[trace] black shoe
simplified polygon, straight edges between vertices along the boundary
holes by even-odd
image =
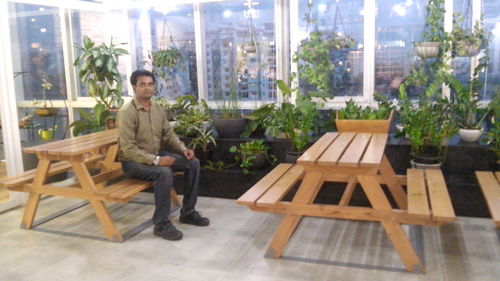
[[[182,239],[183,235],[181,231],[177,230],[174,226],[170,221],[169,221],[155,225],[154,230],[154,234],[168,240],[173,240],[173,241]]]
[[[208,218],[204,217],[202,217],[200,213],[196,211],[194,211],[188,214],[181,214],[179,218],[180,223],[196,225],[197,226],[208,226],[210,222]]]

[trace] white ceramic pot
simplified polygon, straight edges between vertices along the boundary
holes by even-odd
[[[477,142],[480,138],[483,133],[482,130],[478,129],[464,129],[460,128],[458,133],[461,139],[466,142]]]
[[[414,49],[417,55],[422,58],[431,58],[438,57],[439,53],[439,43],[437,42],[414,42]]]

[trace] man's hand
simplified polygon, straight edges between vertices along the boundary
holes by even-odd
[[[175,160],[175,158],[168,156],[162,156],[161,158],[160,156],[160,161],[158,165],[159,166],[172,166],[174,164]]]
[[[193,150],[187,150],[183,152],[183,154],[186,158],[188,160],[192,160],[195,156],[195,154]]]

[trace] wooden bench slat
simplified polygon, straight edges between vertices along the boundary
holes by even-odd
[[[365,151],[367,144],[370,140],[372,134],[366,133],[358,133],[347,149],[344,154],[338,162],[338,166],[358,166],[362,156]]]
[[[478,181],[481,188],[489,209],[491,215],[495,223],[496,228],[500,228],[500,185],[499,180],[500,172],[496,172],[496,177],[493,172],[483,171],[476,171],[475,173]]]
[[[381,163],[388,137],[388,134],[373,134],[369,144],[360,163],[360,166],[377,166]]]
[[[337,133],[326,133],[307,150],[303,155],[298,158],[297,163],[298,164],[314,164],[323,153],[333,141],[337,138],[339,134]]]
[[[296,184],[299,179],[301,179],[304,173],[304,168],[300,165],[295,165],[290,169],[270,188],[261,198],[257,200],[257,205],[263,204],[267,205],[270,204],[274,204],[282,199],[291,188]]]
[[[442,172],[437,169],[426,169],[425,174],[427,183],[429,199],[432,210],[432,215],[436,220],[443,221],[455,221],[455,214]]]
[[[423,170],[415,169],[408,169],[407,174],[407,183],[408,205],[408,213],[430,217],[431,213],[429,208],[429,204],[425,182]]]
[[[323,154],[317,162],[320,165],[333,166],[337,165],[337,163],[340,158],[349,145],[356,134],[354,133],[344,133],[337,137],[336,139]]]
[[[119,188],[115,191],[108,193],[108,197],[112,200],[113,199],[124,200],[128,201],[135,195],[140,192],[148,188],[152,185],[152,181],[147,181],[135,179],[126,179],[115,184],[121,186],[121,188]],[[113,185],[106,187],[109,188],[113,186]]]
[[[4,178],[0,180],[0,186],[1,186],[17,191],[23,185],[31,182],[36,174],[36,169],[33,169],[20,174],[17,176]],[[48,176],[52,176],[63,172],[71,169],[72,167],[70,161],[62,161],[51,164],[50,168],[48,172]],[[104,158],[104,155],[95,154],[88,157],[85,161],[86,164],[92,163]]]
[[[255,205],[256,201],[284,174],[294,165],[292,164],[282,163],[278,165],[258,182],[238,199],[236,201],[237,204],[244,205]]]

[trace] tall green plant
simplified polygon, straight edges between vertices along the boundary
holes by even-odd
[[[96,99],[98,103],[103,103],[106,108],[119,108],[123,104],[123,100],[121,96],[122,88],[122,79],[118,69],[119,56],[129,54],[126,50],[118,47],[111,39],[109,46],[103,43],[98,45],[87,36],[84,36],[82,46],[76,44],[77,48],[81,53],[74,62],[74,66],[79,67],[78,75],[82,83],[86,84],[88,90],[88,94]]]
[[[106,110],[105,104],[101,103],[97,103],[92,110],[92,113],[89,113],[83,109],[77,109],[80,115],[80,120],[74,121],[71,125],[70,123],[70,128],[73,128],[73,135],[76,136],[83,134],[101,131],[105,130],[107,121],[114,118],[110,112]]]

